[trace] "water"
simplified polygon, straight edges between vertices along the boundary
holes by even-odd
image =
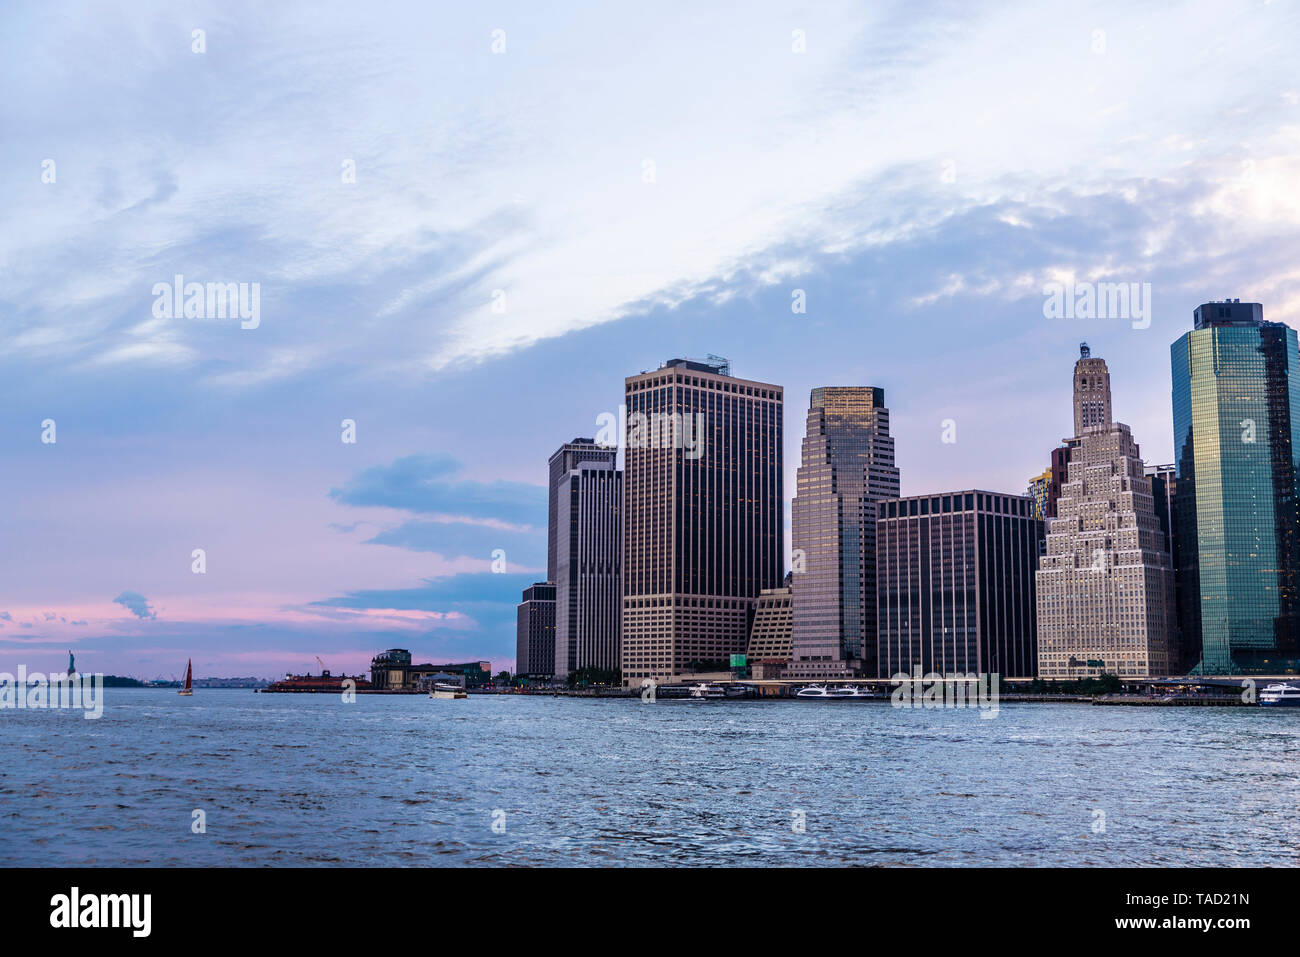
[[[189,700],[163,690],[108,689],[104,716],[91,722],[75,712],[0,711],[0,864],[7,865],[942,865],[1279,865],[1299,862],[1300,710],[1098,707],[1081,704],[1006,704],[992,721],[972,711],[896,710],[883,703],[594,700],[482,695],[452,702],[419,696],[361,696],[351,705],[334,696],[261,694],[201,689]],[[206,834],[190,832],[195,808],[206,812]]]

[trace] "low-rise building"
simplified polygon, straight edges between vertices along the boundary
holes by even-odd
[[[413,663],[411,652],[405,649],[389,649],[374,657],[371,663],[371,684],[376,690],[393,691],[419,691],[422,680],[431,678],[441,673],[448,673],[461,676],[466,686],[471,687],[485,683],[491,679],[491,662],[479,661],[453,664]]]

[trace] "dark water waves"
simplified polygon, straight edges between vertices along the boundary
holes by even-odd
[[[1275,865],[1300,863],[1300,711],[1009,704],[991,721],[973,711],[900,711],[881,703],[627,701],[475,696],[459,701],[363,696],[347,706],[335,697],[201,690],[188,700],[166,691],[108,689],[103,719],[85,721],[78,712],[0,711],[0,864],[101,865],[981,865]],[[192,833],[195,809],[205,812],[206,833]]]

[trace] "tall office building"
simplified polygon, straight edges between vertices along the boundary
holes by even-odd
[[[553,583],[538,582],[523,590],[521,603],[517,607],[517,623],[516,674],[537,678],[551,677],[554,673],[555,655],[555,587]]]
[[[1108,420],[1097,421],[1098,409],[1108,417],[1111,409],[1110,380],[1104,361],[1092,358],[1085,344],[1074,374],[1075,423],[1083,428],[1070,442],[1068,477],[1057,502],[1057,518],[1051,519],[1037,578],[1037,610],[1040,678],[1073,679],[1107,673],[1129,678],[1169,674],[1174,633],[1174,584],[1171,560],[1139,449],[1128,426]]]
[[[899,495],[899,481],[883,388],[863,387],[822,387],[813,389],[792,507],[793,595],[793,656],[788,673],[793,677],[824,678],[862,674],[876,678],[875,503]]]
[[[706,663],[726,667],[731,654],[744,653],[755,600],[763,589],[781,586],[783,570],[783,513],[782,439],[783,391],[780,386],[732,377],[726,360],[705,362],[674,358],[657,370],[625,379],[626,409],[623,634],[623,677],[626,684],[639,685],[643,678],[669,679]]]
[[[1172,674],[1181,674],[1193,666],[1195,662],[1185,663],[1178,605],[1179,543],[1175,534],[1176,494],[1177,484],[1175,467],[1171,464],[1146,466],[1145,473],[1150,482],[1155,511],[1174,570],[1175,594],[1175,607],[1171,631],[1172,636],[1169,654],[1169,669]]]
[[[1296,331],[1282,323],[1263,321],[1262,304],[1231,301],[1205,303],[1194,310],[1194,328],[1172,344],[1174,447],[1176,475],[1175,528],[1184,665],[1198,674],[1296,673],[1300,634],[1300,484],[1300,368]]]
[[[596,444],[593,439],[579,437],[561,446],[548,460],[549,472],[547,577],[550,582],[557,582],[557,569],[558,551],[556,542],[557,534],[559,486],[579,463],[587,461],[607,462],[611,468],[616,467],[617,449]]]
[[[575,671],[590,669],[613,671],[620,667],[623,473],[616,469],[613,457],[605,458],[578,458],[554,486],[556,493],[556,551],[555,676],[562,679]],[[553,466],[562,451],[550,459]]]
[[[1035,577],[1039,554],[1040,525],[1031,497],[972,490],[904,498],[879,503],[876,554],[878,606],[879,666],[881,677],[891,677],[919,666],[924,673],[997,674],[1003,677],[1033,677],[1037,669]]]
[[[1150,480],[1156,514],[1165,538],[1166,547],[1175,558],[1174,565],[1177,569],[1175,540],[1173,522],[1177,482],[1175,467],[1171,464],[1146,466],[1145,471],[1146,477]]]

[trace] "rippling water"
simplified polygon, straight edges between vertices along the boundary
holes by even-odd
[[[200,689],[190,700],[162,690],[108,689],[104,716],[91,722],[75,712],[0,711],[0,864],[117,865],[757,864],[1032,865],[1273,865],[1299,862],[1300,710],[1098,707],[1079,704],[1005,704],[996,719],[981,720],[976,711],[896,710],[883,703],[592,700],[513,696],[472,696],[466,700],[364,696],[347,705],[334,696],[261,694]],[[195,808],[206,812],[206,834],[190,833]]]

